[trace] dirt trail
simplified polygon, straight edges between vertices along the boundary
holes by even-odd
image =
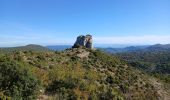
[[[150,80],[152,84],[153,84],[155,89],[157,89],[157,93],[160,95],[159,100],[170,100],[170,92],[166,89],[165,89],[164,85],[157,80],[158,79],[152,78]]]
[[[40,95],[37,100],[49,100],[49,97],[46,95]]]

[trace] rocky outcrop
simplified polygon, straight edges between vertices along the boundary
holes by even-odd
[[[79,36],[78,36],[76,41],[73,47],[73,48],[84,47],[91,49],[93,49],[93,46],[92,35],[88,35],[84,36],[85,35],[81,35]]]

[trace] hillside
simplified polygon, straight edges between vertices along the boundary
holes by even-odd
[[[159,92],[160,88],[158,89],[151,79],[151,77],[140,71],[132,67],[127,65],[125,62],[120,60],[116,57],[102,52],[98,50],[92,50],[84,48],[75,48],[69,49],[59,52],[44,52],[24,51],[14,52],[11,54],[0,54],[0,70],[2,74],[0,77],[0,98],[9,98],[34,99],[39,98],[39,100],[42,100],[46,98],[54,100],[59,99],[69,99],[76,100],[74,99],[91,100],[127,100],[142,100],[146,99],[153,100],[159,99],[161,100],[165,98],[169,94],[164,94],[161,92]],[[161,87],[161,91],[165,91]],[[4,83],[11,83],[9,84],[2,84]]]
[[[115,56],[117,56],[121,59],[125,61],[131,65],[132,66],[148,73],[155,76],[168,83],[170,83],[170,51],[138,51],[134,52],[127,52],[115,54]]]
[[[170,49],[170,44],[163,44],[165,45],[161,44],[156,44],[154,45],[153,45],[147,48],[147,50],[154,51],[169,51]]]
[[[149,52],[153,51],[151,52],[160,51],[170,51],[170,44],[163,44],[165,45],[161,44],[157,44],[153,45],[149,45],[137,46],[131,46],[123,48],[99,48],[99,49],[108,53],[115,54],[116,53],[131,52],[135,52],[142,51]]]
[[[8,47],[2,48],[0,48],[0,52],[5,53],[9,53],[15,51],[30,51],[28,50],[35,51],[40,51],[38,52],[47,51],[51,51],[47,48],[39,45],[32,44],[28,44],[30,45],[16,47],[10,47],[6,48]]]

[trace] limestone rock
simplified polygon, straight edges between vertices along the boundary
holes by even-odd
[[[85,47],[91,49],[93,49],[93,46],[92,35],[88,35],[84,36],[85,35],[81,35],[79,36],[78,36],[76,41],[73,47],[73,48],[82,47],[80,46]]]

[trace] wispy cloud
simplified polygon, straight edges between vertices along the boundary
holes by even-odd
[[[115,36],[111,37],[94,37],[94,42],[100,44],[153,44],[160,43],[165,44],[170,43],[170,35],[144,35],[142,36],[117,36],[113,37]]]
[[[70,35],[68,36],[64,34],[66,33],[62,33],[48,30],[49,29],[43,29],[39,30],[34,27],[35,28],[33,28],[28,25],[16,22],[14,22],[4,21],[0,20],[0,46],[14,46],[30,44],[50,45],[65,44],[72,44],[75,42],[76,38],[76,37]],[[94,35],[93,34],[94,40],[94,44],[132,44],[136,45],[141,44],[139,45],[148,44],[158,44],[156,43],[166,44],[170,43],[170,35],[165,35],[165,34],[163,35],[149,35],[131,36],[115,36],[107,37],[109,36],[103,37],[98,37]],[[74,33],[73,35],[75,35]]]
[[[0,40],[0,46],[16,46],[30,44],[50,45],[65,44],[73,44],[75,40],[69,38],[63,37],[58,37],[51,35],[45,35],[31,34],[33,35],[28,34],[30,35],[17,36],[1,35]],[[127,44],[136,45],[153,44],[158,44],[156,43],[166,44],[170,43],[170,35],[146,35],[144,36],[122,36],[104,37],[97,37],[93,36],[94,38],[94,44]],[[76,37],[75,38],[76,40]]]
[[[73,40],[68,38],[64,38],[58,37],[52,35],[40,34],[28,34],[26,35],[19,36],[13,35],[15,36],[9,35],[0,35],[0,44],[1,48],[3,46],[17,46],[30,44],[34,44],[47,45],[53,45],[62,44],[66,44],[73,43]]]

